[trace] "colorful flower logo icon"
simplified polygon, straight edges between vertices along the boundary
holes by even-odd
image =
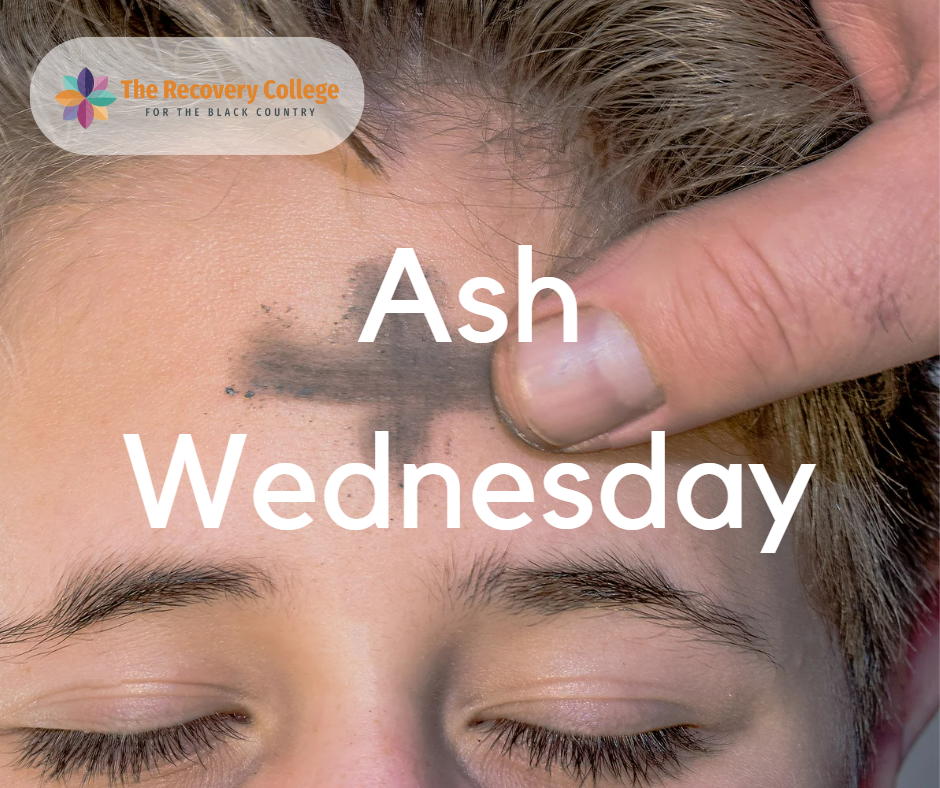
[[[77,120],[83,128],[87,129],[95,119],[108,120],[107,106],[116,101],[116,96],[107,90],[108,76],[95,78],[89,68],[83,68],[77,77],[64,76],[63,80],[65,89],[56,96],[56,101],[65,106],[63,117],[66,121]]]

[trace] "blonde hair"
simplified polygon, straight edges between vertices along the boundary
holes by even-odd
[[[813,19],[808,3],[789,0],[454,0],[150,0],[131,5],[83,0],[68,4],[20,0],[3,4],[0,20],[0,135],[0,230],[53,193],[64,195],[77,176],[102,164],[67,154],[49,144],[32,122],[28,104],[29,76],[40,58],[61,41],[80,36],[151,35],[295,35],[321,37],[342,46],[360,66],[367,88],[366,112],[350,147],[373,170],[401,155],[399,141],[409,134],[411,99],[432,94],[481,96],[510,121],[508,130],[487,143],[504,145],[510,157],[519,141],[538,146],[564,175],[569,206],[590,206],[590,212],[572,210],[566,232],[569,258],[587,256],[649,219],[804,164],[828,153],[865,127],[867,120],[857,93]],[[806,588],[839,639],[855,706],[859,764],[866,758],[875,725],[886,715],[889,677],[901,658],[932,581],[937,541],[935,386],[922,366],[915,366],[825,388],[748,413],[729,426],[758,450],[770,442],[782,446],[794,466],[811,461],[818,466],[795,525]]]

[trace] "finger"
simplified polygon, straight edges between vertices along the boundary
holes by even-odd
[[[494,391],[508,419],[523,437],[542,444],[597,449],[649,441],[650,430],[680,431],[833,382],[856,378],[938,353],[938,199],[937,102],[935,98],[875,125],[821,161],[653,223],[606,253],[596,267],[571,283],[579,305],[579,342],[562,343],[559,300],[546,300],[535,308],[533,342],[524,344],[505,336],[494,355]]]
[[[878,122],[936,91],[940,7],[935,0],[812,0],[813,9],[827,37],[854,78],[854,83],[863,96],[869,116]]]

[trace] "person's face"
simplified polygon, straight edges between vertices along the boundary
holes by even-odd
[[[5,361],[0,426],[0,784],[22,788],[51,779],[70,786],[141,782],[154,788],[313,786],[541,788],[673,785],[685,788],[819,787],[848,785],[850,714],[838,650],[801,589],[789,535],[776,555],[759,554],[771,520],[752,481],[745,488],[743,529],[697,532],[676,510],[676,487],[683,472],[699,462],[746,462],[742,449],[692,436],[667,442],[667,528],[618,531],[596,504],[604,476],[615,463],[649,461],[649,449],[579,458],[591,478],[575,485],[596,502],[593,521],[573,531],[547,525],[544,512],[574,513],[541,489],[545,470],[571,458],[540,454],[508,436],[488,402],[485,347],[469,344],[454,330],[471,317],[458,306],[457,289],[472,276],[493,276],[508,290],[492,302],[511,309],[517,243],[532,243],[543,271],[558,217],[551,193],[516,186],[494,156],[464,153],[473,141],[452,130],[423,141],[381,182],[337,151],[311,160],[210,160],[142,170],[105,171],[81,208],[54,207],[21,230],[21,250],[0,311]],[[245,433],[247,441],[220,528],[204,529],[185,474],[166,530],[150,529],[122,435],[139,433],[158,495],[179,433],[191,433],[212,493],[230,433]],[[355,341],[378,281],[398,246],[413,246],[437,294],[454,343],[435,345],[421,317],[389,319],[390,336],[370,346]],[[346,531],[328,519],[322,499],[326,477],[345,462],[372,462],[372,432],[392,433],[391,525],[387,530]],[[479,471],[498,461],[520,465],[535,482],[536,503],[494,505],[503,517],[526,511],[533,521],[519,531],[498,531],[478,521],[469,498]],[[314,521],[302,530],[278,531],[261,522],[252,503],[253,483],[273,463],[299,464],[314,480],[317,503],[273,505],[282,517],[308,512]],[[447,530],[443,482],[422,481],[417,529],[403,530],[400,473],[403,462],[449,464],[461,479],[461,528]],[[629,476],[619,487],[618,507],[636,517],[650,502],[645,481]],[[347,514],[365,514],[372,506],[371,486],[350,481],[342,489]],[[694,500],[703,515],[724,508],[724,487],[699,482]]]

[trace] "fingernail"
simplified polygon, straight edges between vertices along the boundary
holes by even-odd
[[[529,343],[515,342],[503,351],[503,356],[497,358],[497,385],[505,390],[495,392],[513,427],[523,435],[556,447],[569,446],[596,437],[650,412],[664,403],[664,395],[654,380],[633,336],[619,318],[607,311],[591,309],[578,312],[578,342],[563,343],[563,322],[561,314],[533,326],[533,340]]]

